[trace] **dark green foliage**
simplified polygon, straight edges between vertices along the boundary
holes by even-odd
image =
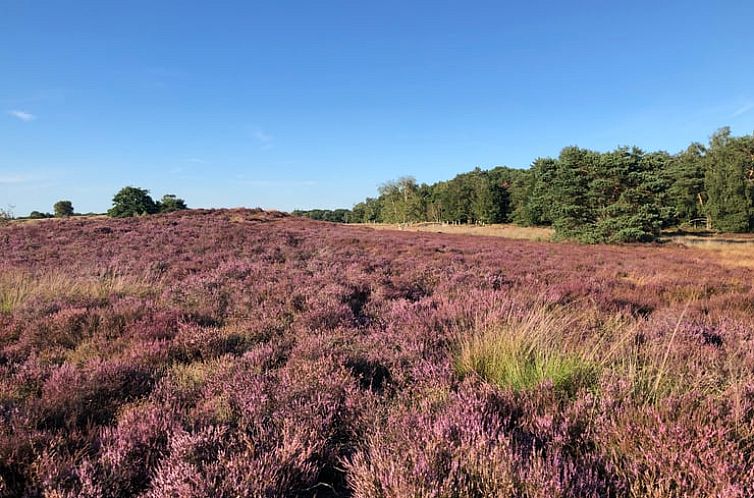
[[[74,209],[71,201],[67,200],[62,200],[55,203],[53,207],[54,215],[59,218],[73,216],[74,212]]]
[[[352,218],[351,222],[360,223],[374,223],[379,221],[382,205],[381,199],[368,197],[365,201],[356,204],[352,210]]]
[[[148,190],[130,186],[122,188],[114,197],[112,208],[108,211],[108,215],[112,217],[129,217],[157,213],[159,209],[158,206],[150,196]]]
[[[558,236],[562,238],[573,238],[591,242],[597,241],[594,224],[598,221],[596,210],[592,208],[599,200],[599,196],[605,187],[598,183],[594,185],[595,191],[590,193],[590,185],[598,158],[593,152],[575,147],[567,147],[561,152],[558,162],[550,183],[544,187],[550,200],[554,227]]]
[[[54,216],[50,213],[46,213],[40,212],[35,210],[30,213],[28,217],[30,219],[42,219],[51,218]]]
[[[387,182],[379,187],[379,198],[369,198],[353,207],[351,222],[410,223],[419,222],[474,223],[482,224],[507,222],[513,219],[513,211],[517,205],[523,202],[524,197],[513,193],[528,175],[526,171],[503,167],[497,167],[490,170],[482,170],[478,168],[470,172],[458,175],[449,181],[439,182],[431,185],[419,184],[411,177],[403,177],[396,180]]]
[[[698,219],[705,216],[706,193],[705,188],[705,166],[704,157],[706,150],[702,144],[694,143],[685,150],[672,157],[664,173],[669,185],[667,193],[668,201],[668,207],[673,209],[677,221],[688,221]]]
[[[530,197],[531,206],[528,212],[542,212],[550,219],[558,237],[578,240],[588,243],[623,242],[645,242],[655,240],[659,235],[664,215],[669,217],[670,211],[663,206],[663,194],[667,189],[667,183],[661,174],[669,157],[666,153],[647,154],[636,148],[620,148],[608,153],[600,153],[570,146],[562,151],[557,161],[549,160],[545,162],[547,183],[537,185],[539,197]]]
[[[708,152],[705,157],[706,171],[704,183],[708,199],[705,211],[711,219],[712,226],[718,230],[730,232],[745,232],[754,230],[754,136],[731,137],[729,128],[724,128],[713,135]]]
[[[165,194],[162,198],[157,204],[159,212],[164,213],[171,212],[188,209],[188,207],[183,199],[177,198],[177,196],[173,194]]]
[[[321,221],[325,221],[339,223],[349,223],[354,217],[352,211],[345,209],[328,210],[324,209],[316,209],[312,210],[295,210],[291,213],[295,216],[299,216]],[[362,222],[360,218],[357,222]]]
[[[529,176],[529,171],[501,166],[499,166],[487,171],[487,176],[493,203],[491,211],[490,223],[505,223],[513,221],[514,213],[521,202],[523,202],[524,197],[517,192]]]
[[[556,160],[549,158],[538,158],[532,165],[525,175],[521,175],[518,179],[512,190],[515,206],[513,218],[516,223],[526,226],[551,225],[555,217],[553,210],[554,205],[550,186],[554,177],[558,164]]]

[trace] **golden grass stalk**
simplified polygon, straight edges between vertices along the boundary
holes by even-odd
[[[132,295],[145,296],[155,291],[154,287],[146,281],[113,273],[109,273],[104,276],[87,278],[68,275],[61,272],[54,272],[38,274],[18,271],[12,271],[0,273],[0,313],[10,313],[30,300],[37,299],[51,300],[61,298],[79,298],[104,299],[111,295]]]

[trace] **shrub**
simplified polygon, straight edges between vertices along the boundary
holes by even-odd
[[[178,198],[172,194],[165,194],[159,202],[157,202],[158,211],[164,213],[171,212],[188,209],[188,207],[183,199]]]
[[[35,210],[30,213],[28,217],[30,219],[44,219],[51,218],[54,216],[52,215],[53,214],[40,212]]]
[[[541,421],[535,419],[536,410],[553,409],[548,398],[527,400],[528,404],[521,406],[511,397],[491,388],[469,382],[460,386],[458,392],[437,403],[425,400],[396,406],[347,463],[348,479],[355,496],[457,498],[473,498],[490,496],[540,498],[552,497],[573,498],[610,496],[611,484],[609,478],[600,472],[600,464],[588,455],[577,455],[567,449],[572,444],[588,444],[582,431],[569,420],[579,421],[574,412],[585,409],[581,404],[561,417],[555,414]]]
[[[71,201],[67,200],[62,200],[55,203],[53,207],[54,216],[58,218],[69,217],[74,215],[74,208]]]

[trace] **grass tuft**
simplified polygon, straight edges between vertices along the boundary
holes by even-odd
[[[510,388],[516,391],[529,390],[547,381],[551,382],[557,393],[571,396],[583,388],[593,388],[597,382],[601,367],[586,350],[569,348],[566,332],[573,322],[564,313],[540,307],[522,320],[516,321],[505,327],[492,329],[462,341],[455,363],[456,370],[462,377],[474,373],[487,381],[504,388]]]

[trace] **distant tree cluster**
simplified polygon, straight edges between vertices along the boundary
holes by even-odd
[[[403,223],[419,221],[450,222],[457,223],[501,223],[511,221],[512,211],[511,187],[517,182],[521,182],[525,175],[525,171],[504,167],[499,167],[489,170],[482,170],[478,168],[470,172],[458,175],[453,179],[429,185],[417,183],[413,177],[403,177],[380,186],[378,198],[369,198],[353,207],[354,218],[367,222]]]
[[[430,222],[487,224],[492,223],[505,223],[514,221],[514,212],[529,175],[526,170],[503,167],[498,167],[488,170],[477,168],[472,171],[458,175],[453,179],[432,184],[418,184],[413,177],[407,176],[382,184],[379,188],[379,195],[375,198],[368,198],[354,206],[349,215],[350,222],[377,223],[397,223]]]
[[[166,194],[158,201],[154,201],[149,194],[149,190],[135,187],[127,186],[114,195],[112,208],[108,210],[107,214],[112,217],[127,217],[170,212],[188,209],[187,202],[173,194]],[[28,219],[66,218],[80,215],[75,213],[72,202],[68,200],[60,200],[53,205],[53,213],[36,211],[32,211],[27,218]],[[10,210],[4,211],[0,210],[0,218],[9,220],[13,217]]]
[[[337,209],[333,210],[323,209],[315,209],[311,210],[294,210],[291,214],[316,220],[340,223],[361,222],[361,218],[357,220],[353,219],[353,212],[348,209]]]
[[[378,196],[356,204],[348,217],[350,222],[408,223],[413,222],[490,223],[513,222],[521,225],[552,226],[558,237],[592,243],[654,241],[662,228],[700,221],[711,229],[729,232],[754,232],[754,135],[733,137],[729,128],[723,128],[712,136],[707,146],[697,143],[674,155],[664,152],[646,152],[634,147],[621,147],[609,152],[598,152],[573,146],[564,148],[558,158],[538,158],[528,170],[499,167],[488,170],[477,169],[431,185],[419,184],[410,176],[380,185]]]
[[[43,219],[52,218],[55,216],[54,215],[50,213],[37,211],[35,210],[30,213],[28,217],[30,219]]]
[[[68,200],[60,200],[53,205],[53,213],[36,211],[37,210],[31,211],[27,218],[31,219],[66,218],[71,217],[76,215],[72,202]]]
[[[187,209],[188,208],[184,200],[179,198],[172,194],[165,194],[160,201],[154,201],[149,194],[149,190],[131,186],[126,186],[113,196],[113,207],[108,211],[108,215],[112,217],[128,217],[170,212]]]

